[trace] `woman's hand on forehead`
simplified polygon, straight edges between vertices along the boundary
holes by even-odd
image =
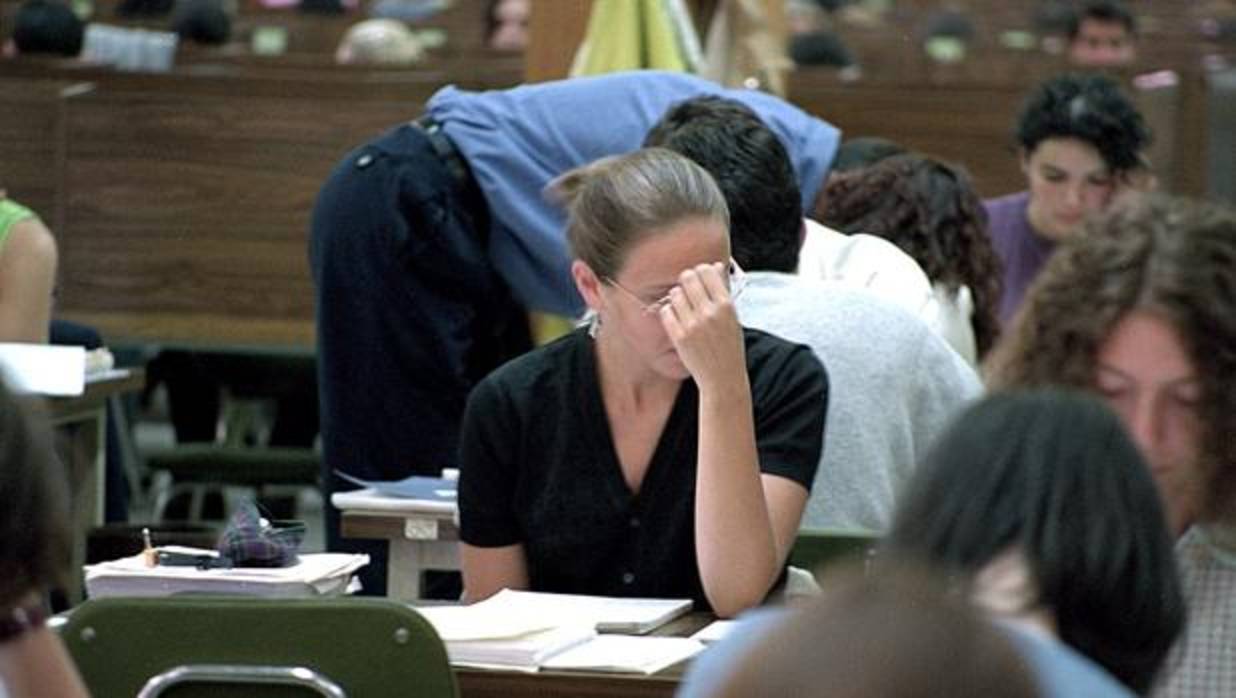
[[[681,273],[678,284],[670,292],[670,303],[659,311],[662,323],[682,361],[702,390],[720,384],[734,376],[745,376],[745,359],[741,330],[726,281],[726,266],[722,263],[700,264]]]

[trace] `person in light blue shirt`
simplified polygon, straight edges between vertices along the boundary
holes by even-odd
[[[994,624],[1011,643],[1029,670],[1041,698],[1133,698],[1135,694],[1095,663],[1054,638],[1013,623],[1000,621]],[[807,611],[782,607],[756,609],[742,615],[721,641],[709,647],[692,661],[676,694],[677,698],[706,698],[723,695],[737,672],[759,647],[785,641],[783,634],[791,621]],[[801,647],[803,664],[809,666],[824,659],[810,647]],[[818,687],[826,693],[830,687],[829,677],[822,677]]]
[[[749,105],[782,141],[791,159],[802,193],[804,211],[812,211],[839,143],[839,130],[770,94],[752,90],[728,90],[696,77],[680,73],[642,71],[523,86],[508,90],[469,92],[450,86],[436,93],[428,103],[428,112],[460,151],[484,195],[490,211],[489,252],[501,274],[525,306],[562,315],[578,315],[583,307],[567,272],[570,260],[563,232],[564,212],[541,194],[546,184],[564,171],[605,156],[632,151],[641,145],[649,129],[671,105],[699,95],[719,94]]]
[[[447,86],[431,97],[424,116],[391,129],[346,155],[325,181],[314,208],[309,253],[315,288],[318,367],[325,493],[352,488],[333,473],[337,470],[366,480],[388,480],[455,467],[463,405],[472,386],[493,368],[530,348],[527,309],[574,316],[584,308],[570,277],[563,213],[543,192],[558,175],[599,158],[638,150],[648,129],[671,105],[700,94],[722,94],[749,104],[782,138],[794,164],[806,207],[813,208],[839,144],[839,130],[779,99],[751,90],[732,90],[683,74],[643,71],[574,79],[477,93]],[[338,512],[327,506],[327,547],[369,553],[374,561],[361,579],[370,592],[384,592],[384,546],[344,545],[338,535]]]

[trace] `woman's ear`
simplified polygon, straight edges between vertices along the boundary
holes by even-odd
[[[604,302],[600,292],[600,286],[602,282],[592,269],[584,262],[580,260],[573,260],[571,267],[571,273],[576,286],[586,305],[593,311],[599,311]]]

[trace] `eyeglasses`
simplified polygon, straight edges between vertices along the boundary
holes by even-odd
[[[606,277],[606,281],[625,293],[640,305],[642,314],[647,315],[656,315],[672,301],[669,293],[654,301],[648,302],[632,291],[624,286],[612,277]],[[737,298],[745,284],[745,274],[734,259],[730,258],[728,265],[728,286],[731,300]]]

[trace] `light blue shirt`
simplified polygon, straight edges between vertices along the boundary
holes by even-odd
[[[819,191],[841,140],[838,129],[771,95],[751,90],[732,90],[687,74],[653,71],[638,71],[521,86],[508,90],[469,92],[448,86],[437,92],[428,103],[428,114],[438,122],[464,156],[487,201],[491,218],[489,252],[492,263],[526,307],[572,317],[584,309],[569,272],[571,257],[565,237],[565,214],[558,205],[544,198],[545,185],[568,170],[606,156],[638,150],[648,131],[671,105],[707,93],[733,98],[751,107],[782,140],[791,159],[802,191],[804,207],[809,209]]]
[[[1007,622],[997,622],[998,627],[1005,631],[1028,667],[1043,698],[1134,698],[1135,694],[1094,662],[1053,638],[1045,637]],[[785,608],[759,608],[744,614],[723,640],[709,647],[692,661],[676,693],[676,698],[705,698],[716,695],[727,683],[743,658],[778,632],[779,627],[791,618],[795,611]]]

